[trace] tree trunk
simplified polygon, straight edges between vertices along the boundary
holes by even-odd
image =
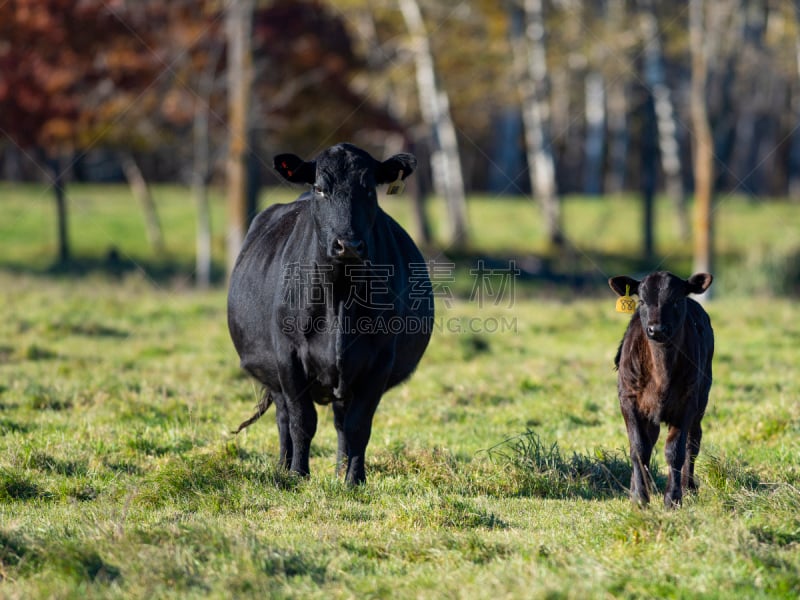
[[[500,113],[494,117],[493,124],[492,159],[489,166],[487,185],[489,191],[496,194],[513,193],[521,192],[518,185],[518,177],[524,170],[518,145],[522,131],[521,116],[517,107],[503,108]]]
[[[641,147],[641,183],[643,202],[643,256],[648,263],[652,260],[655,254],[654,229],[654,200],[656,187],[658,154],[656,141],[657,135],[657,129],[655,109],[655,101],[652,94],[648,93],[643,106],[643,119]]]
[[[51,173],[51,182],[54,193],[54,197],[56,205],[56,215],[58,254],[58,263],[62,265],[68,263],[71,257],[68,235],[68,222],[67,203],[64,179],[64,173],[61,168],[61,160],[57,157],[46,158],[46,162]]]
[[[707,34],[705,24],[705,0],[689,0],[689,33],[691,53],[691,80],[690,111],[695,144],[694,153],[695,207],[694,240],[694,272],[711,272],[713,267],[713,187],[714,175],[713,140],[706,103],[706,91],[708,75],[708,57]],[[707,291],[703,296],[710,297]]]
[[[248,215],[247,201],[248,179],[247,157],[248,153],[248,117],[251,97],[252,67],[251,26],[254,0],[231,0],[226,12],[226,30],[228,61],[229,113],[229,142],[227,166],[227,196],[228,218],[227,251],[227,270],[230,275],[246,234]]]
[[[555,167],[550,134],[549,86],[545,53],[544,22],[542,0],[524,0],[524,13],[525,30],[523,35],[518,24],[521,19],[517,9],[513,6],[511,34],[517,71],[518,83],[521,98],[526,147],[532,191],[540,202],[544,218],[546,236],[551,247],[561,247],[565,241],[562,230],[560,198],[557,191]]]
[[[192,177],[191,185],[197,213],[196,218],[196,286],[201,289],[206,289],[210,286],[211,276],[211,247],[212,241],[210,212],[207,181],[210,169],[209,146],[209,115],[208,96],[201,98],[197,98],[193,124],[194,150]]]
[[[134,157],[128,152],[121,152],[120,157],[121,166],[131,189],[133,195],[142,207],[148,241],[157,256],[163,256],[165,249],[163,232],[154,201],[150,189],[140,168]]]
[[[210,50],[208,62],[198,81],[193,123],[193,161],[191,181],[192,193],[196,208],[196,262],[195,266],[196,286],[201,289],[210,288],[212,265],[212,229],[208,191],[208,184],[211,177],[213,162],[210,149],[210,104],[216,80],[215,75],[224,45],[218,43]]]
[[[620,193],[624,191],[627,177],[628,143],[629,137],[627,113],[628,109],[627,86],[623,80],[610,83],[607,93],[608,101],[607,113],[608,121],[608,169],[605,186],[608,193]]]
[[[586,132],[584,174],[584,190],[587,195],[600,195],[602,191],[605,138],[605,124],[606,120],[605,107],[605,90],[603,74],[596,71],[588,74],[585,83],[585,98]]]
[[[416,0],[399,0],[399,7],[402,13],[411,38],[415,61],[417,84],[421,115],[430,132],[431,146],[431,162],[432,178],[436,192],[444,198],[448,209],[451,245],[464,246],[468,241],[468,219],[463,176],[456,133],[450,113],[449,100],[446,92],[437,85],[433,58],[430,43],[419,6]]]
[[[249,130],[248,135],[250,141],[248,145],[249,150],[246,161],[247,171],[246,206],[246,217],[245,230],[246,232],[259,211],[259,196],[262,184],[261,177],[261,162],[259,158],[258,145],[258,141],[253,130]]]
[[[796,202],[800,201],[800,130],[795,128],[792,133],[789,172],[788,191],[791,199]],[[795,65],[797,72],[797,77],[793,83],[792,88],[792,104],[796,120],[800,120],[800,0],[794,0],[795,26]]]
[[[608,82],[606,94],[607,98],[608,156],[608,165],[605,182],[605,189],[607,193],[618,194],[624,191],[627,177],[627,167],[629,132],[627,115],[628,111],[628,80],[630,71],[623,63],[615,60],[615,64],[623,64],[623,69],[616,68],[607,74]],[[626,13],[625,0],[608,0],[606,7],[606,34],[609,40],[617,39],[626,33],[625,15]],[[611,47],[613,52],[620,52],[617,48]]]
[[[662,170],[664,174],[666,191],[674,206],[678,217],[678,231],[682,240],[688,240],[690,236],[688,209],[683,186],[675,113],[669,87],[666,82],[663,55],[657,18],[652,0],[638,0],[640,11],[640,21],[644,46],[644,79],[652,94],[654,102]]]

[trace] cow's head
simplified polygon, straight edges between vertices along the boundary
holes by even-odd
[[[361,260],[366,256],[372,240],[372,227],[378,212],[376,186],[405,178],[417,167],[414,155],[404,153],[398,154],[382,162],[377,161],[365,151],[344,142],[322,152],[313,161],[305,161],[293,154],[280,154],[274,158],[275,169],[288,181],[312,185],[310,197],[318,230],[328,256],[336,260]]]
[[[609,285],[620,297],[626,294],[626,285],[630,294],[638,294],[640,301],[638,310],[643,328],[649,340],[659,343],[671,342],[677,333],[681,331],[687,312],[687,304],[686,297],[690,294],[701,294],[711,285],[713,278],[709,273],[698,273],[685,280],[665,271],[650,273],[641,281],[625,276],[619,276],[609,279]]]

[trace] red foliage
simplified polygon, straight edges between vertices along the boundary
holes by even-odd
[[[146,11],[125,9],[125,3],[88,0],[9,0],[0,3],[0,128],[19,145],[28,146],[37,144],[47,147],[75,142],[80,116],[87,108],[87,101],[102,100],[109,90],[146,85],[154,73],[155,56],[142,48],[142,38],[136,30]]]

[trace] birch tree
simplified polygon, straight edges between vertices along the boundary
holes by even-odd
[[[463,247],[468,241],[468,219],[463,176],[455,127],[450,113],[449,98],[446,90],[438,84],[429,38],[417,0],[399,0],[399,6],[409,33],[414,57],[419,101],[422,118],[430,132],[431,146],[431,170],[435,192],[444,198],[448,209],[450,232],[450,244]]]
[[[544,18],[542,0],[524,0],[522,11],[524,30],[521,35],[513,25],[514,19],[519,19],[518,7],[512,8],[512,42],[522,108],[527,158],[532,189],[542,208],[547,239],[551,246],[562,246],[565,240],[562,231],[560,198],[557,191],[555,167],[550,130],[549,84],[546,57]]]
[[[606,119],[606,99],[604,78],[601,72],[593,70],[585,77],[585,99],[586,133],[584,175],[584,189],[586,194],[599,196],[602,192],[603,170],[603,153],[605,145]]]
[[[208,60],[199,78],[196,93],[194,98],[195,106],[193,121],[193,162],[191,176],[191,187],[196,209],[196,249],[195,264],[196,284],[201,290],[210,287],[212,259],[212,236],[210,210],[208,195],[208,185],[211,177],[214,161],[211,151],[210,132],[211,100],[217,80],[216,73],[223,46],[219,43],[214,45],[208,55]]]
[[[227,273],[231,272],[243,242],[248,223],[247,195],[248,185],[247,165],[249,132],[248,119],[250,108],[252,80],[252,44],[251,40],[254,0],[231,0],[226,10],[226,30],[228,61],[229,111],[229,139],[227,169],[227,196],[228,218],[227,247]]]
[[[624,0],[608,0],[606,11],[606,38],[614,53],[610,62],[614,69],[608,76],[606,113],[608,134],[608,169],[606,174],[605,187],[607,193],[620,193],[625,189],[627,166],[629,134],[628,117],[628,80],[627,75],[630,71],[624,42],[626,35]]]
[[[640,27],[644,46],[643,57],[644,80],[653,97],[662,170],[664,175],[666,192],[676,209],[678,221],[678,229],[681,239],[688,240],[690,236],[688,210],[683,186],[675,112],[669,87],[666,81],[663,53],[658,22],[654,7],[653,0],[638,0],[640,11]]]
[[[155,203],[149,186],[135,158],[131,153],[126,151],[119,154],[121,167],[134,196],[139,202],[142,208],[148,240],[156,255],[163,255],[165,251],[165,245],[162,228]]]

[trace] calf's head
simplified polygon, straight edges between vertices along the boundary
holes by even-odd
[[[685,280],[665,271],[650,273],[641,281],[625,276],[611,277],[608,284],[618,295],[637,294],[640,300],[638,310],[643,329],[649,340],[658,343],[670,343],[682,329],[687,313],[687,304],[686,297],[690,294],[701,294],[711,285],[713,278],[709,273],[698,273]]]
[[[382,162],[376,160],[365,151],[344,142],[324,150],[314,160],[306,161],[293,154],[280,154],[274,158],[274,168],[288,181],[312,185],[310,200],[320,239],[328,256],[335,260],[364,260],[371,244],[372,228],[378,212],[376,185],[407,178],[416,167],[416,160],[413,155],[405,153],[398,154]]]

